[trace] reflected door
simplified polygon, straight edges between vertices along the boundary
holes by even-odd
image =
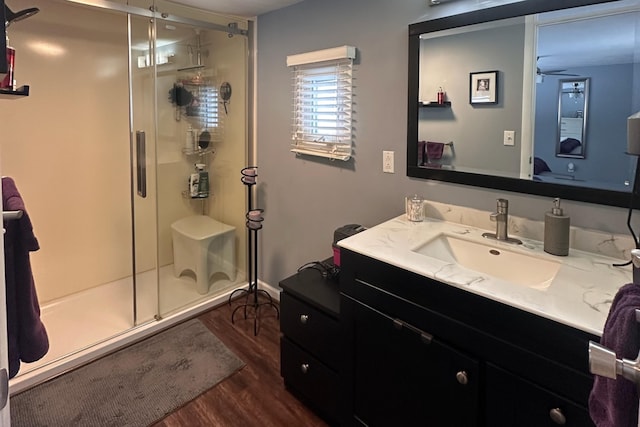
[[[4,232],[0,236],[0,326],[0,427],[10,427],[10,413],[8,395],[8,371],[9,373],[8,356],[7,325],[6,297],[5,290],[6,285],[4,271],[5,271],[4,258]]]

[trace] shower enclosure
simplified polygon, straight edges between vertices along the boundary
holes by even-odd
[[[8,29],[10,45],[16,49],[16,77],[18,85],[30,84],[31,96],[3,102],[3,135],[0,145],[0,166],[3,174],[14,178],[24,200],[42,249],[30,255],[42,316],[52,344],[49,353],[41,361],[22,365],[19,375],[10,381],[12,394],[129,342],[225,301],[227,294],[246,281],[246,233],[243,220],[246,209],[239,172],[248,162],[247,109],[249,22],[205,12],[160,0],[130,1],[61,0],[7,0],[14,11],[37,6],[41,13]],[[213,277],[206,295],[197,292],[194,276],[174,276],[171,223],[192,215],[205,215],[235,228],[235,275]],[[209,198],[191,198],[188,185],[196,163],[209,175]]]

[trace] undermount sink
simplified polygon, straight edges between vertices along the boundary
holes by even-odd
[[[481,243],[464,239],[448,234],[441,234],[414,249],[414,252],[449,263],[455,263],[464,268],[518,285],[538,289],[547,289],[560,269],[561,263],[506,249],[493,245],[489,241]]]

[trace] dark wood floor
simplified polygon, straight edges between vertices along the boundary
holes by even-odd
[[[327,425],[285,389],[280,372],[280,334],[279,321],[275,316],[275,311],[267,307],[263,307],[258,335],[254,337],[253,330],[254,324],[252,319],[244,320],[242,313],[235,313],[235,324],[231,323],[232,307],[226,304],[202,314],[199,318],[214,334],[246,364],[241,370],[225,380],[154,425],[155,427],[196,426],[278,426],[310,426],[325,426]]]

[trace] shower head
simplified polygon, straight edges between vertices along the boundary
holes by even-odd
[[[9,7],[9,6],[5,4],[5,13],[6,27],[13,23],[27,18],[34,15],[39,12],[39,8],[30,8],[22,10],[17,12],[13,12]]]

